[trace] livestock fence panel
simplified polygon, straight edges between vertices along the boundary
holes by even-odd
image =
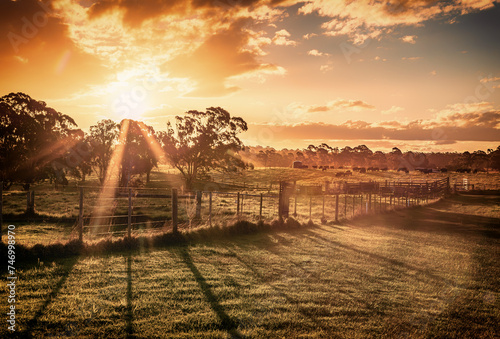
[[[76,219],[72,234],[83,242],[83,238],[90,240],[104,236],[127,236],[160,233],[170,231],[187,230],[201,227],[226,226],[239,220],[262,221],[281,220],[291,216],[301,221],[337,222],[365,214],[382,212],[435,201],[450,191],[449,178],[429,182],[403,181],[367,182],[339,182],[331,186],[306,187],[288,183],[281,183],[279,194],[248,192],[231,192],[205,191],[189,192],[173,189],[108,187],[80,187],[67,192],[53,192],[51,200],[45,191],[36,195],[38,204],[36,206],[34,192],[12,192],[0,194],[0,226],[2,219],[2,212],[34,212],[35,206],[38,213]],[[27,209],[21,208],[23,201]]]

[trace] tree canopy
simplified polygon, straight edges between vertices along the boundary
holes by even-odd
[[[97,175],[101,184],[104,182],[105,175],[116,143],[119,135],[119,125],[109,119],[105,119],[98,122],[97,124],[90,127],[90,132],[86,141],[90,144],[92,149],[91,154],[91,164]]]
[[[50,177],[52,171],[51,162],[60,157],[71,147],[83,138],[83,131],[76,129],[77,125],[70,116],[63,114],[48,106],[42,101],[38,101],[23,93],[11,93],[0,98],[0,171],[1,179],[6,187],[10,187],[14,182],[23,183],[26,190],[33,183]]]
[[[175,127],[169,122],[167,126],[167,130],[159,133],[159,139],[165,152],[166,156],[173,166],[179,169],[185,179],[187,186],[191,187],[197,178],[209,170],[234,170],[245,167],[245,164],[236,153],[243,148],[243,144],[237,135],[248,129],[246,122],[242,118],[230,116],[229,112],[219,107],[210,107],[204,112],[194,110],[188,111],[185,115],[176,117]]]

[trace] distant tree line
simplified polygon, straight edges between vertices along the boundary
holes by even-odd
[[[422,169],[429,169],[466,170],[477,171],[500,170],[500,145],[495,149],[489,149],[485,151],[479,150],[471,153],[467,151],[462,153],[454,152],[432,152],[428,153],[407,151],[403,152],[395,146],[390,152],[373,151],[364,145],[353,147],[345,146],[344,148],[332,147],[324,143],[317,146],[311,145],[304,149],[290,149],[276,150],[270,147],[247,147],[240,153],[245,159],[249,159],[255,166],[264,167],[290,167],[296,161],[300,161],[304,166],[313,167],[333,166],[334,168],[345,167],[360,167],[397,170],[404,167],[409,170]]]

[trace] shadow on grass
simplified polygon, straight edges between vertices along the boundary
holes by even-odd
[[[127,258],[127,290],[126,301],[127,301],[125,318],[126,322],[126,330],[127,338],[135,338],[134,332],[133,321],[132,295],[132,266],[131,262],[132,262],[131,254],[129,251]]]
[[[244,336],[237,330],[238,322],[230,317],[225,311],[223,307],[219,303],[216,296],[212,292],[210,287],[206,280],[197,268],[192,259],[189,253],[187,248],[183,247],[178,250],[179,255],[186,265],[191,271],[195,278],[195,279],[213,311],[215,312],[221,323],[221,328],[226,331],[233,338],[243,338]]]
[[[271,279],[267,277],[256,269],[252,263],[242,258],[235,250],[231,250],[232,255],[237,259],[240,264],[248,270],[263,283],[275,291],[278,295],[284,299],[290,304],[295,306],[300,314],[311,321],[318,328],[324,331],[329,334],[332,334],[334,330],[335,324],[327,322],[319,317],[313,312],[302,306],[302,302],[289,295],[284,289],[274,285],[270,283]],[[290,261],[292,264],[296,264]],[[315,278],[318,278],[316,274]],[[305,272],[307,271],[303,270]]]
[[[64,285],[68,278],[74,266],[78,262],[79,257],[75,256],[66,260],[63,268],[61,276],[55,285],[52,290],[43,303],[32,318],[27,322],[26,328],[24,331],[20,332],[18,337],[23,338],[32,338],[31,332],[36,329],[39,324],[39,320],[44,314],[55,298],[59,295],[60,291]]]
[[[398,211],[394,213],[381,214],[375,215],[370,218],[360,218],[355,221],[349,223],[349,227],[365,227],[378,226],[409,231],[416,231],[441,234],[450,234],[468,237],[469,236],[479,236],[490,239],[500,239],[500,218],[490,217],[472,214],[467,214],[461,211],[456,205],[466,206],[469,205],[479,208],[483,206],[489,210],[492,206],[500,206],[500,199],[493,197],[459,196],[443,200],[430,205]]]
[[[433,280],[446,284],[451,285],[455,285],[455,282],[440,276],[428,271],[396,259],[391,258],[354,247],[352,246],[346,245],[340,242],[325,238],[321,236],[312,230],[303,230],[303,235],[308,235],[309,239],[313,239],[316,238],[320,240],[325,243],[329,243],[340,248],[360,254],[364,255],[372,259],[376,260],[380,263],[385,263],[385,267],[389,269],[396,270],[396,268],[402,269],[404,271],[415,271],[424,276]]]

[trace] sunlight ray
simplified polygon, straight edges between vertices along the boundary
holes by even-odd
[[[113,211],[108,211],[114,207],[110,203],[111,199],[114,198],[116,190],[118,185],[120,165],[123,158],[126,140],[130,123],[130,119],[123,120],[121,127],[118,143],[112,155],[105,177],[104,182],[95,207],[94,208],[93,216],[94,216],[92,225],[95,226],[104,225],[101,227],[93,227],[91,232],[100,233],[105,226],[106,220],[99,217],[106,215],[110,215]]]
[[[147,142],[151,151],[152,151],[159,162],[164,161],[166,161],[165,153],[164,152],[157,140],[150,134],[149,134],[145,124],[141,121],[137,122],[140,128],[140,130]]]

